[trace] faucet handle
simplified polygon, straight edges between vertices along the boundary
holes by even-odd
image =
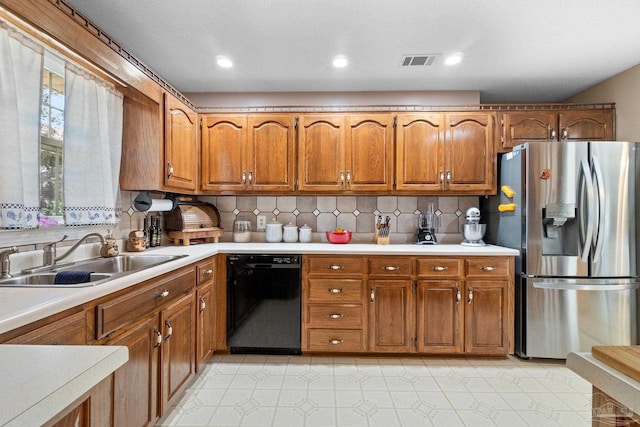
[[[56,252],[56,244],[61,242],[67,239],[68,235],[65,234],[61,239],[56,241],[45,244],[43,251],[44,251],[43,256],[44,265],[48,265],[52,266],[55,264]]]

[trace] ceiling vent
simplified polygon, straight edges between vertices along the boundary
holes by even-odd
[[[428,66],[432,65],[439,55],[440,54],[417,54],[413,55],[403,55],[401,62],[401,66],[405,67],[424,66]]]

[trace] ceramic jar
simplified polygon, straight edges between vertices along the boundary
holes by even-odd
[[[287,243],[293,243],[298,241],[298,230],[297,226],[291,223],[288,223],[288,224],[284,226],[283,241]]]
[[[306,224],[303,225],[303,226],[299,228],[299,241],[302,243],[310,243],[312,240],[312,231],[311,227]]]
[[[283,227],[282,223],[279,222],[274,218],[266,224],[265,238],[266,242],[273,243],[282,242]]]

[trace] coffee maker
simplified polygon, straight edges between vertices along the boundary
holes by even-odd
[[[418,244],[437,244],[436,231],[439,226],[439,217],[433,212],[433,204],[430,204],[427,214],[420,214],[418,220],[418,228],[415,243]]]
[[[486,231],[486,224],[480,224],[480,210],[475,207],[471,207],[466,212],[466,216],[467,224],[463,224],[463,232],[464,240],[460,245],[469,246],[485,246],[485,243],[482,239]]]

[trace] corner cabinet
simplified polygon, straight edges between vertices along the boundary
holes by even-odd
[[[451,113],[399,114],[397,118],[396,141],[396,190],[400,193],[425,191],[444,194],[496,194],[496,157],[494,148],[495,134],[495,113],[469,112],[467,113]]]
[[[299,158],[298,162],[299,192],[330,192],[334,193],[353,192],[363,193],[372,192],[387,192],[392,190],[393,182],[392,172],[393,160],[393,117],[389,114],[319,114],[299,116]]]
[[[201,155],[202,161],[201,192],[217,192],[238,194],[250,192],[268,192],[285,193],[294,191],[295,139],[295,116],[288,114],[257,114],[253,115],[202,115]]]
[[[615,140],[615,110],[611,108],[603,109],[582,109],[548,110],[540,111],[530,110],[507,112],[501,113],[500,118],[501,127],[500,146],[501,151],[509,151],[514,147],[525,142],[534,141],[587,140]]]

